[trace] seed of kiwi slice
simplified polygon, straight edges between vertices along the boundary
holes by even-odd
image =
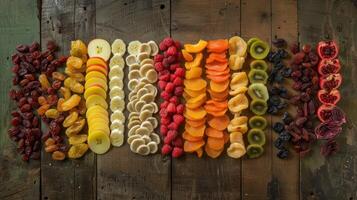
[[[258,99],[253,99],[250,104],[250,109],[254,114],[259,115],[264,115],[266,112],[268,108],[266,101]]]
[[[248,94],[253,100],[256,99],[260,99],[266,101],[269,99],[269,94],[267,88],[264,84],[260,83],[254,83],[250,85],[248,89]]]
[[[268,75],[265,71],[257,69],[253,69],[249,71],[248,76],[250,83],[261,83],[265,84],[267,83]]]
[[[248,133],[247,139],[248,139],[249,144],[257,144],[263,146],[265,144],[266,140],[265,134],[263,130],[254,128],[252,129],[250,129]]]
[[[268,64],[263,60],[253,60],[250,64],[250,69],[253,70],[251,69],[256,69],[260,70],[267,71],[268,67]]]
[[[252,58],[257,59],[262,59],[266,58],[270,50],[270,48],[268,44],[260,40],[258,40],[254,42],[250,45],[249,52]]]
[[[264,150],[262,146],[257,144],[250,144],[249,146],[248,144],[247,151],[248,152],[246,152],[249,158],[256,158],[261,156],[264,152]]]
[[[255,128],[263,130],[265,129],[267,125],[267,121],[264,117],[260,116],[254,116],[250,118],[248,123],[249,123],[250,128]]]

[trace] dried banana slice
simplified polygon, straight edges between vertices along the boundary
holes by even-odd
[[[129,80],[136,79],[140,79],[141,78],[140,73],[140,71],[138,70],[133,70],[129,72],[128,76]]]
[[[139,48],[141,44],[141,42],[137,40],[133,41],[131,41],[128,45],[127,50],[129,54],[136,55],[139,53]]]
[[[124,131],[124,126],[122,121],[118,120],[113,120],[115,121],[112,121],[110,126],[110,130],[114,130],[117,129],[122,131],[123,133]]]
[[[150,123],[147,119],[147,121],[142,122],[141,127],[144,127],[148,129],[150,133],[151,132],[153,131],[153,128],[154,130],[152,123],[151,125],[151,121]]]
[[[141,140],[142,138],[145,142],[145,144],[149,144],[147,143],[151,142],[151,138],[147,135],[143,135],[145,136],[141,136]]]
[[[145,76],[149,82],[150,83],[155,83],[157,81],[158,77],[157,73],[154,69],[150,69],[152,70],[148,70],[145,75]]]
[[[159,51],[158,45],[153,41],[152,40],[147,43],[147,45],[148,43],[151,49],[151,54],[149,55],[153,56],[157,55]]]
[[[137,59],[136,55],[130,55],[126,57],[125,61],[128,66],[133,66],[131,65],[138,64],[139,63]]]
[[[114,111],[111,115],[110,119],[111,121],[118,120],[124,123],[125,121],[125,114],[124,116],[123,112],[119,111]]]
[[[122,69],[124,69],[125,65],[125,63],[123,57],[117,54],[116,54],[110,59],[109,63],[109,67],[112,68],[114,66],[118,66]]]
[[[142,106],[142,107],[140,111],[141,111],[141,112],[146,110],[150,112],[151,113],[156,113],[154,112],[155,110],[155,109],[153,105],[151,104],[146,104],[146,102],[144,106]]]
[[[139,120],[131,120],[133,121],[129,121],[128,126],[129,129],[133,128],[134,126],[139,125],[140,127],[141,121]]]
[[[140,88],[137,92],[137,95],[139,98],[148,93],[149,93],[149,89],[148,91],[144,86],[144,88]]]
[[[148,146],[146,145],[140,145],[136,150],[137,153],[141,155],[148,155],[150,152],[150,150]]]
[[[149,56],[151,53],[151,49],[150,45],[146,43],[142,43],[139,48],[139,53],[147,53]]]
[[[149,94],[146,94],[140,97],[140,100],[146,102],[146,103],[150,103],[154,101],[155,100],[155,96],[153,94],[147,93]]]
[[[121,130],[116,129],[112,131],[111,130],[110,138],[111,144],[116,147],[119,147],[123,145],[124,141],[124,136],[123,132],[119,131]]]
[[[157,144],[160,144],[160,136],[159,135],[155,133],[151,133],[150,136],[151,140]]]
[[[110,81],[113,77],[119,77],[117,78],[123,79],[124,75],[124,73],[123,68],[120,68],[119,65],[115,65],[110,69],[109,73],[109,77]]]
[[[110,108],[113,112],[117,110],[122,111],[124,110],[125,106],[125,101],[121,98],[119,97],[115,97],[111,99],[110,104]]]
[[[111,99],[115,97],[119,97],[120,99],[124,99],[125,97],[124,91],[122,90],[123,89],[117,86],[116,86],[112,87],[112,88],[109,93],[109,95]]]
[[[139,100],[135,105],[135,111],[140,112],[142,108],[146,103],[145,101]]]
[[[134,92],[130,92],[132,93],[129,93],[128,97],[129,101],[134,101],[132,100],[138,99],[138,97],[136,93]]]
[[[133,135],[135,135],[136,130],[139,128],[140,128],[140,121],[139,124],[135,125],[130,128],[129,128],[129,124],[128,127],[129,129],[128,134],[129,137]]]
[[[142,136],[146,135],[149,136],[151,132],[145,127],[138,127],[140,128],[136,129],[135,134],[142,135]]]
[[[156,153],[158,149],[158,144],[154,141],[152,141],[148,143],[147,146],[149,147],[150,151],[151,155],[152,154]]]
[[[145,59],[144,60],[140,62],[140,66],[142,66],[146,64],[149,64],[154,65],[154,63],[153,59],[149,58]]]
[[[154,117],[150,117],[145,120],[149,121],[151,123],[154,129],[157,128],[158,124],[158,120]]]
[[[112,54],[114,55],[116,54],[122,56],[125,54],[126,50],[126,45],[123,40],[119,39],[115,39],[112,44],[111,47]]]
[[[128,118],[130,118],[130,119],[134,117],[138,117],[139,118],[140,113],[138,112],[130,112]]]
[[[149,92],[155,96],[157,95],[157,89],[154,85],[150,84],[147,84],[143,87],[149,90]]]
[[[138,138],[136,139],[135,139],[131,142],[130,147],[131,151],[136,152],[137,152],[138,147],[142,145],[145,145],[145,141],[143,139],[139,138]]]
[[[137,56],[137,60],[140,62],[144,60],[145,59],[149,58],[150,54],[149,54],[145,52],[141,52],[143,53],[139,53]]]
[[[115,86],[117,86],[121,88],[123,87],[123,79],[122,79],[118,77],[113,77],[109,82],[109,88],[111,89]]]
[[[128,137],[127,142],[129,144],[131,144],[134,139],[139,139],[142,137],[139,135],[130,135],[132,136]]]
[[[154,106],[154,113],[157,113],[159,109],[158,108],[157,104],[154,102],[149,103]]]
[[[131,91],[133,91],[138,84],[140,82],[136,79],[133,79],[129,81],[128,84],[128,89]]]
[[[150,112],[146,110],[142,112],[141,111],[139,118],[140,118],[140,122],[141,120],[142,122],[146,120],[148,118],[152,116],[152,112],[151,114]]]
[[[136,70],[140,70],[140,65],[137,63],[133,64],[129,66],[129,71]]]
[[[128,103],[127,106],[127,110],[130,112],[134,112],[135,110],[134,109],[134,105],[132,101]]]
[[[152,64],[145,64],[141,66],[140,69],[140,75],[141,77],[145,77],[147,72],[148,71],[155,68],[154,67]]]

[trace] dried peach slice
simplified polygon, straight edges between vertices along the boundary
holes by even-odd
[[[227,128],[228,124],[229,126],[230,121],[229,117],[226,115],[219,117],[213,117],[208,120],[208,125],[213,128],[217,130],[222,131]]]
[[[92,65],[88,67],[87,66],[86,73],[87,74],[92,71],[97,71],[103,73],[106,77],[108,74],[107,69],[99,65]]]
[[[99,65],[104,67],[107,68],[107,64],[102,58],[98,57],[92,57],[88,59],[86,65],[88,67],[95,65]]]
[[[200,78],[202,74],[202,68],[198,67],[193,67],[188,70],[186,70],[185,75],[185,79],[191,79]]]
[[[184,151],[187,152],[191,153],[194,152],[203,146],[206,143],[202,140],[193,142],[191,141],[187,141],[187,139],[184,143]]]
[[[85,84],[84,88],[87,90],[89,88],[93,86],[98,86],[102,88],[106,91],[108,90],[108,86],[106,82],[103,79],[94,77],[89,79],[85,82]]]
[[[227,69],[228,67],[228,63],[223,63],[213,62],[215,63],[206,64],[205,67],[207,70],[214,71],[223,71]]]
[[[223,55],[225,56],[222,56],[222,54],[217,54],[213,53],[212,53],[207,57],[206,62],[208,64],[216,62],[214,61],[221,63],[227,63],[227,59],[224,53]]]
[[[230,84],[230,86],[231,90],[235,90],[237,88],[242,87],[246,87],[248,84],[248,78],[246,73],[244,72],[237,72],[239,73],[234,73],[232,74],[232,78]]]
[[[228,80],[229,80],[230,76],[230,74],[226,74],[228,75],[209,75],[205,76],[209,79],[210,79],[215,82],[220,83],[224,82]]]
[[[216,158],[221,155],[222,151],[223,153],[224,148],[220,149],[221,150],[216,150],[212,149],[206,145],[205,147],[205,151],[208,156],[212,158]]]
[[[222,138],[218,138],[208,137],[207,140],[207,146],[212,149],[216,150],[220,150],[224,148],[224,140],[222,136]]]
[[[218,92],[223,92],[228,88],[229,84],[229,79],[228,79],[224,82],[219,83],[212,81],[210,81],[210,89],[215,92],[220,93]]]
[[[185,67],[186,69],[190,69],[194,67],[200,67],[201,62],[203,58],[203,54],[202,53],[198,53],[195,57],[193,61],[189,62],[187,62],[185,63]]]
[[[228,106],[228,102],[227,100],[221,101],[217,101],[210,99],[212,100],[209,100],[205,103],[209,105],[214,105],[215,107],[222,108],[227,108]]]
[[[183,139],[187,141],[194,142],[202,141],[202,137],[195,137],[191,135],[187,132],[185,131],[182,135]]]
[[[248,108],[249,104],[248,99],[245,94],[243,94],[241,93],[232,98],[228,101],[228,107],[231,112],[236,113],[237,113],[247,108]]]
[[[206,128],[205,134],[209,137],[218,138],[223,138],[223,132],[210,127]]]
[[[212,40],[208,41],[208,45],[207,46],[208,52],[213,52],[220,53],[225,51],[229,48],[228,44],[228,40],[226,39],[218,39],[216,40]]]
[[[197,127],[192,127],[188,124],[186,122],[185,127],[185,131],[191,135],[191,136],[198,137],[203,137],[205,130],[206,126],[204,125]]]
[[[207,41],[203,40],[199,40],[199,42],[195,44],[186,44],[184,45],[184,49],[189,53],[199,53],[203,51],[206,47],[208,43]]]
[[[207,82],[205,80],[201,79],[193,79],[189,80],[184,80],[184,86],[189,89],[195,91],[199,91],[205,88],[206,88],[207,84]]]
[[[186,62],[191,62],[193,60],[193,56],[188,52],[184,49],[182,49],[181,53],[182,51],[182,55]]]
[[[207,69],[206,72],[207,75],[226,75],[230,73],[230,68],[226,68],[225,70],[221,71],[216,71]]]
[[[194,109],[190,109],[186,107],[185,110],[184,114],[188,117],[187,118],[194,120],[198,120],[203,119],[206,115],[207,114],[205,110],[202,108]]]
[[[224,109],[224,110],[218,112],[214,112],[208,111],[206,112],[208,113],[215,117],[219,117],[224,116],[228,109]]]

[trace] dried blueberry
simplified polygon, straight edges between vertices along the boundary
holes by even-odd
[[[287,46],[287,42],[283,39],[281,38],[277,38],[272,41],[272,42],[275,47],[280,48],[285,48]]]
[[[285,141],[284,141],[280,138],[279,138],[274,141],[274,145],[277,149],[281,149],[285,148],[284,145],[285,145]]]
[[[291,138],[292,137],[290,133],[289,132],[284,130],[284,131],[281,132],[279,136],[280,139],[284,141],[289,141]]]
[[[277,123],[274,123],[273,127],[272,127],[275,132],[277,133],[281,133],[285,128],[284,129],[284,124],[280,122],[275,122]]]
[[[290,124],[293,120],[293,119],[289,113],[288,112],[284,112],[282,119],[282,121],[285,122],[283,123],[287,125]]]
[[[278,157],[281,159],[287,159],[289,155],[289,151],[288,150],[284,148],[285,149],[281,149],[277,154],[277,158]]]
[[[286,78],[290,77],[291,73],[292,73],[292,69],[288,67],[284,67],[281,71],[281,75]]]

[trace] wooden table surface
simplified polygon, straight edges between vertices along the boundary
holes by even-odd
[[[61,199],[65,200],[76,199],[173,199],[177,200],[192,199],[250,199],[254,200],[267,199],[296,200],[294,199],[350,200],[357,199],[357,137],[356,133],[357,105],[357,81],[353,81],[357,75],[357,0],[170,0],[4,0],[0,1],[0,84],[0,124],[1,128],[0,141],[0,199]],[[170,35],[184,43],[192,43],[202,39],[228,38],[234,35],[240,35],[246,39],[255,36],[270,42],[275,36],[284,38],[291,42],[310,43],[314,44],[323,39],[334,39],[341,45],[340,59],[343,64],[342,72],[344,77],[344,82],[341,88],[342,98],[340,105],[347,113],[348,122],[338,139],[341,149],[335,156],[328,158],[322,157],[319,152],[319,144],[315,145],[311,154],[302,159],[294,153],[289,160],[280,160],[275,156],[277,152],[272,143],[276,136],[271,130],[267,130],[267,139],[266,152],[262,158],[250,160],[246,159],[235,160],[223,155],[219,159],[197,158],[191,154],[181,159],[171,159],[157,155],[144,157],[131,153],[127,145],[121,148],[115,148],[106,154],[99,156],[89,153],[82,159],[62,162],[53,162],[48,153],[43,152],[41,161],[22,162],[16,151],[16,145],[8,139],[7,133],[10,123],[10,111],[16,106],[10,100],[7,94],[11,87],[11,54],[18,43],[30,43],[35,40],[42,42],[42,46],[49,40],[54,39],[61,47],[60,54],[69,54],[70,40],[81,39],[87,42],[91,39],[97,37],[112,41],[116,38],[121,38],[128,42],[132,40],[154,40],[158,42],[165,37]],[[271,123],[280,118],[267,116]]]

